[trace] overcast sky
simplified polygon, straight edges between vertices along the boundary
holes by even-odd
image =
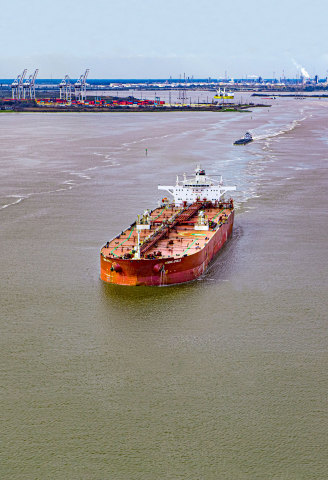
[[[98,0],[94,2],[83,0],[0,0],[0,78],[14,78],[24,68],[31,70],[38,67],[40,78],[62,78],[66,73],[72,78],[78,77],[85,68],[90,68],[90,78],[176,78],[185,72],[187,76],[202,77],[224,77],[226,71],[229,78],[256,75],[267,77],[281,76],[284,70],[286,76],[296,76],[302,65],[311,77],[318,73],[320,77],[326,76],[328,68],[328,29],[327,24],[328,2],[293,0],[258,1],[252,0],[217,1],[183,0]]]

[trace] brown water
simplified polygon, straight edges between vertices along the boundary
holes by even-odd
[[[0,116],[2,144],[0,201],[1,229],[1,386],[2,440],[1,479],[147,479],[218,479],[228,480],[281,479],[325,479],[328,475],[327,448],[327,299],[328,289],[327,232],[327,103],[309,100],[299,102],[293,100],[277,100],[269,113],[266,109],[238,115],[226,113],[106,114],[8,114]],[[157,183],[174,181],[176,175],[193,169],[198,160],[211,173],[223,173],[227,181],[238,184],[235,235],[203,278],[187,285],[162,288],[111,287],[99,281],[99,247],[135,219],[135,215],[157,203]],[[257,140],[246,147],[232,147],[232,142],[250,128]]]

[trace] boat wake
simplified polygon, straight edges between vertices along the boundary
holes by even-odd
[[[283,128],[275,132],[270,132],[270,131],[266,133],[258,135],[253,135],[253,139],[256,140],[264,140],[272,138],[283,135],[292,131],[299,126],[301,122],[305,120],[308,117],[303,117],[303,118],[296,120],[294,120]]]
[[[97,156],[105,157],[101,163],[85,169],[81,171],[63,170],[61,172],[73,177],[62,181],[58,187],[50,190],[20,194],[15,194],[7,195],[0,199],[0,210],[8,208],[19,204],[23,201],[37,195],[44,195],[67,191],[84,184],[84,181],[89,181],[93,179],[91,175],[94,170],[106,167],[116,167],[121,165],[117,162],[108,154],[104,154],[95,152],[93,154]]]
[[[2,200],[7,201],[9,201],[9,203],[5,203],[4,205],[0,206],[0,209],[5,209],[11,206],[17,205],[18,204],[26,198],[27,198],[26,196],[14,195],[9,195]],[[14,201],[10,202],[9,199],[15,199]]]
[[[67,183],[68,187],[64,188],[60,188],[52,190],[37,192],[33,192],[23,195],[10,195],[3,197],[0,201],[8,202],[0,206],[0,209],[5,209],[19,204],[25,200],[37,195],[45,195],[54,193],[62,191],[70,190],[74,186]],[[13,201],[8,201],[11,199],[17,199]],[[62,183],[66,185],[66,182]]]

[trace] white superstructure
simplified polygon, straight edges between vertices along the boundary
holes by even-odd
[[[226,89],[221,90],[221,88],[220,87],[217,91],[216,96],[215,94],[214,99],[234,99],[234,93],[230,91],[231,92],[226,92]]]
[[[179,206],[188,205],[198,201],[203,201],[205,200],[214,202],[216,201],[220,201],[221,197],[228,191],[235,191],[237,186],[223,186],[222,176],[218,182],[205,174],[205,171],[198,166],[195,171],[195,177],[187,178],[185,174],[181,182],[177,176],[176,186],[167,186],[159,185],[157,189],[166,191],[174,197],[174,203]]]

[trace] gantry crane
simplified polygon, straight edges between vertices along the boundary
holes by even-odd
[[[60,99],[64,99],[68,102],[71,102],[71,84],[70,79],[68,75],[66,75],[59,85],[60,95]]]
[[[23,97],[23,84],[25,77],[25,76],[27,72],[27,68],[26,70],[25,68],[21,76],[18,86],[18,99],[24,98]]]
[[[32,76],[31,74],[28,79],[24,82],[23,87],[23,91],[24,89],[23,95],[24,99],[28,98],[31,99],[35,99],[35,81],[39,70],[37,68]]]
[[[89,69],[86,69],[86,70],[83,76],[82,74],[80,77],[74,85],[75,89],[74,93],[76,98],[80,101],[84,101],[86,97],[86,80],[89,73]]]
[[[12,99],[15,99],[17,95],[17,90],[20,78],[20,75],[18,75],[16,79],[13,82],[11,86],[12,90]]]
[[[19,99],[23,98],[24,92],[23,94],[24,84],[24,80],[27,70],[25,68],[21,75],[18,75],[16,79],[14,81],[11,86],[12,88],[12,98],[15,99]]]

